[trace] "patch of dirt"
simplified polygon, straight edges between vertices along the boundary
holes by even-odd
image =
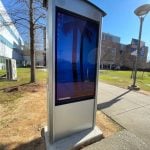
[[[96,125],[102,130],[104,138],[105,138],[112,135],[117,132],[122,130],[124,128],[122,127],[110,118],[103,113],[104,112],[98,111],[97,110],[96,119]]]
[[[47,123],[47,113],[46,108],[47,108],[46,104],[47,104],[46,86],[43,84],[31,84],[20,87],[20,91],[24,93],[23,94],[22,97],[18,99],[15,103],[13,108],[8,107],[5,105],[0,105],[0,119],[1,117],[0,124],[0,150],[2,149],[7,150],[44,150],[44,140],[41,136],[41,130]],[[97,126],[101,129],[104,135],[104,137],[107,137],[122,129],[120,126],[109,118],[103,113],[99,111],[98,110],[96,118],[96,122]]]
[[[17,150],[24,149],[28,150],[32,149],[36,149],[43,150],[43,140],[41,137],[41,130],[47,123],[47,119],[46,121],[47,116],[46,107],[46,89],[44,85],[29,85],[27,86],[21,87],[21,90],[24,91],[23,97],[19,98],[16,105],[14,109],[9,110],[9,107],[4,109],[3,108],[3,113],[0,114],[0,118],[2,118],[0,121],[0,149],[10,150],[15,149],[19,149]]]
[[[138,91],[138,92],[145,95],[150,96],[150,92],[149,91],[145,91],[142,90]]]
[[[20,88],[22,91],[31,92],[37,92],[40,90],[38,89],[45,88],[46,88],[47,87],[43,84],[38,84],[34,83],[32,84],[28,84],[25,86],[20,86]],[[45,90],[46,90],[47,89],[45,89]]]

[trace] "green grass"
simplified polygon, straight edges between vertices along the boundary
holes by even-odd
[[[4,75],[5,73],[6,75],[6,71],[4,70],[0,70],[0,76]]]
[[[6,88],[20,85],[27,84],[30,82],[30,68],[18,68],[17,71],[18,76],[18,80],[16,81],[10,81],[4,80],[0,80],[0,89],[2,89]],[[15,102],[16,100],[22,96],[23,92],[24,91],[20,91],[8,92],[10,93],[5,92],[2,90],[0,90],[0,104],[4,104],[9,105],[11,102],[11,104]],[[37,83],[46,83],[47,77],[47,72],[43,71],[44,70],[37,69],[36,72],[36,79]],[[1,72],[2,74],[2,71]]]
[[[0,80],[0,89],[9,87],[14,86],[25,84],[30,82],[30,68],[18,68],[17,70],[18,80],[16,81],[10,81],[4,80]],[[45,71],[38,69],[36,69],[36,78],[37,82],[45,82],[47,77],[47,73]]]
[[[100,72],[100,80],[109,84],[115,85],[121,87],[126,88],[133,83],[133,80],[131,78],[131,71],[117,71],[107,70],[103,70],[101,71]],[[145,72],[143,76],[142,78],[142,76],[143,72],[138,72],[137,75],[137,84],[141,89],[146,91],[150,91],[150,72]]]
[[[131,71],[109,71],[105,70],[107,71],[101,71],[100,74],[100,80],[107,83],[121,87],[126,88],[127,88],[127,86],[132,84],[131,73]],[[19,85],[26,84],[30,82],[30,69],[28,68],[18,68],[17,71],[18,76],[18,80],[16,81],[14,81],[0,80],[0,89]],[[23,92],[18,91],[14,92],[7,93],[2,90],[0,90],[0,104],[5,104],[9,105],[10,103],[14,103],[18,98],[22,96]],[[139,85],[141,89],[146,91],[150,91],[150,72],[145,72],[143,78],[142,77],[143,72],[138,72],[137,85]],[[47,72],[43,71],[44,70],[37,69],[36,72],[36,77],[37,83],[46,83],[47,77]],[[2,74],[5,72],[1,70],[0,69],[0,74]]]

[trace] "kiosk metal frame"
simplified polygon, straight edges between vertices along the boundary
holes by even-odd
[[[47,33],[48,41],[47,61],[48,71],[48,131],[50,143],[53,143],[60,139],[78,132],[88,129],[93,129],[95,126],[96,119],[97,101],[98,79],[99,73],[100,59],[101,39],[101,35],[102,17],[106,15],[103,11],[94,5],[87,1],[81,0],[49,0],[48,3],[48,29]],[[93,99],[82,101],[60,105],[55,105],[55,73],[56,75],[55,68],[55,44],[55,40],[56,34],[55,36],[56,20],[56,7],[69,11],[76,14],[90,19],[94,21],[99,22],[99,32],[97,60],[97,67],[96,84],[95,99]]]

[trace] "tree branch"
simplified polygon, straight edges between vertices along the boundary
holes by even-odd
[[[14,19],[16,22],[22,20],[29,22],[31,21],[26,18],[16,16],[18,17],[15,19]]]
[[[45,14],[41,14],[38,18],[35,19],[34,23],[35,25],[37,21],[38,22],[41,18],[45,18],[46,17]]]
[[[26,28],[27,29],[31,29],[29,27],[19,22],[14,22],[14,24],[16,24],[21,25],[21,26]]]

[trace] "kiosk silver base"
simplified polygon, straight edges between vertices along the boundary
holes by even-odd
[[[102,139],[103,137],[102,131],[101,131],[96,125],[94,129],[88,129],[73,135],[60,140],[55,142],[54,144],[50,144],[49,141],[48,135],[48,131],[47,127],[44,128],[44,132],[45,140],[46,150],[65,150],[78,149],[90,144],[91,144],[98,141]]]

